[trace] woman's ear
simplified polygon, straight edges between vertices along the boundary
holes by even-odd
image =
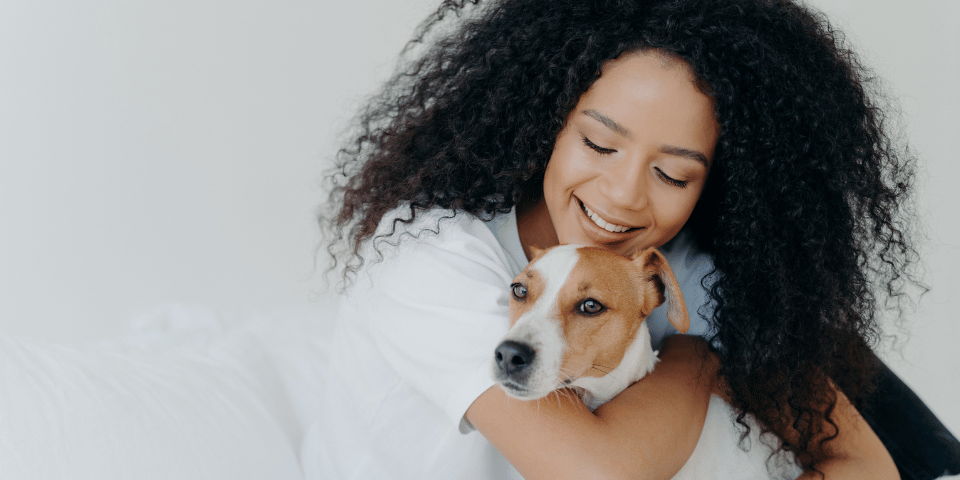
[[[654,248],[648,248],[634,254],[631,259],[640,271],[645,279],[650,279],[658,283],[658,287],[663,289],[662,293],[668,300],[668,307],[667,316],[670,323],[681,333],[686,333],[689,329],[689,319],[686,305],[677,281],[668,263],[661,253]]]

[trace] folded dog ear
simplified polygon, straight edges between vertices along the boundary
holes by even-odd
[[[661,253],[654,248],[649,248],[634,254],[631,258],[637,267],[642,271],[644,276],[658,282],[665,291],[665,296],[669,303],[667,314],[668,319],[675,329],[682,333],[686,333],[689,329],[689,319],[687,309],[678,283],[668,263]]]
[[[548,249],[543,249],[533,245],[531,245],[528,247],[532,256],[531,258],[531,262],[536,259],[543,255],[546,251]]]

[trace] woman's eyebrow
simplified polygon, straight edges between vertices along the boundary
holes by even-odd
[[[700,152],[679,147],[671,146],[663,146],[658,150],[662,153],[687,158],[701,163],[705,168],[709,168],[709,164],[706,156]]]
[[[709,169],[709,163],[707,157],[702,152],[679,147],[666,145],[660,148],[659,151],[666,154],[687,158],[696,161]],[[593,109],[582,110],[582,113],[600,122],[607,127],[617,133],[629,139],[633,139],[632,132],[612,119]]]
[[[582,113],[600,122],[615,132],[629,139],[632,139],[632,133],[627,129],[610,118],[593,109],[582,110]]]

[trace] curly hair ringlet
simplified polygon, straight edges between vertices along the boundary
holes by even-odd
[[[917,260],[909,198],[916,159],[884,130],[889,121],[869,88],[872,78],[822,15],[787,0],[512,0],[489,3],[446,0],[422,26],[404,52],[416,52],[360,114],[353,142],[337,153],[337,169],[326,178],[332,186],[330,213],[320,219],[332,238],[328,250],[346,279],[362,265],[361,246],[378,238],[377,229],[387,212],[402,207],[409,215],[392,223],[393,231],[425,210],[438,207],[486,218],[508,211],[522,200],[541,196],[543,175],[555,138],[580,97],[599,76],[603,63],[633,50],[656,51],[688,63],[699,89],[712,98],[721,131],[708,184],[688,224],[714,260],[715,270],[704,282],[711,300],[709,315],[716,332],[712,342],[722,362],[722,373],[736,409],[756,415],[763,429],[777,434],[805,468],[813,466],[837,427],[829,418],[836,403],[834,384],[857,405],[870,390],[875,361],[870,347],[879,340],[881,312],[892,306],[898,315],[911,287],[923,287],[911,272]]]

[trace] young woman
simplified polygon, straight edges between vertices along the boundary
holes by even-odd
[[[326,220],[335,236],[331,249],[348,279],[333,353],[325,419],[303,449],[307,470],[324,478],[502,478],[516,468],[527,478],[670,478],[686,461],[698,440],[710,392],[721,392],[738,410],[756,415],[764,430],[778,435],[812,478],[897,478],[887,451],[853,407],[869,392],[879,301],[900,299],[913,256],[900,206],[909,190],[912,160],[894,147],[882,129],[884,116],[865,91],[863,71],[822,18],[791,2],[770,0],[550,0],[506,0],[476,7],[448,0],[426,24],[407,52],[425,50],[386,86],[362,115],[356,142],[340,152],[341,172],[333,177],[335,213]],[[597,245],[624,253],[651,246],[662,248],[681,283],[696,336],[677,336],[656,313],[648,319],[662,358],[654,372],[593,413],[567,392],[552,401],[526,402],[509,399],[490,379],[489,358],[505,330],[510,279],[527,263],[530,246],[546,247],[561,243]]]

